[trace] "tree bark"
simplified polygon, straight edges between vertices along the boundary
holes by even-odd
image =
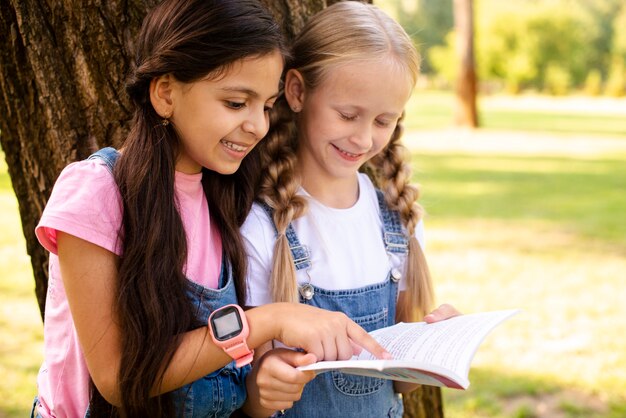
[[[403,396],[404,408],[404,418],[444,418],[442,393],[440,387],[428,386],[421,386],[416,390],[409,394]]]
[[[91,0],[2,0],[0,4],[0,38],[3,44],[0,50],[0,131],[0,142],[5,155],[13,187],[18,199],[23,230],[35,277],[36,296],[43,316],[47,283],[47,253],[37,242],[34,231],[58,174],[64,166],[73,161],[84,158],[92,151],[101,146],[120,143],[126,132],[130,115],[128,102],[123,93],[123,83],[128,67],[131,43],[146,10],[157,1],[111,2]]]
[[[476,78],[474,54],[473,4],[473,0],[454,0],[454,14],[456,37],[456,50],[458,62],[458,70],[456,84],[456,100],[454,117],[454,121],[457,126],[461,126],[474,128],[478,126],[478,117],[476,103],[477,85]]]
[[[0,142],[6,158],[9,173],[18,201],[23,230],[34,273],[36,295],[43,319],[48,279],[48,254],[35,237],[34,230],[58,175],[67,164],[85,158],[96,149],[106,146],[120,146],[127,133],[131,116],[130,105],[123,88],[133,49],[133,40],[146,13],[159,0],[135,0],[117,1],[95,0],[0,0]],[[289,39],[301,29],[308,17],[338,0],[262,0],[274,14]],[[405,405],[409,417],[442,417],[440,390],[427,387],[406,398]]]

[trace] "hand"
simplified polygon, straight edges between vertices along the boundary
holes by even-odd
[[[292,407],[294,402],[299,400],[305,385],[315,377],[315,371],[299,371],[297,367],[315,363],[317,359],[313,354],[305,353],[283,348],[271,350],[264,354],[254,366],[252,374],[256,384],[259,403],[263,407],[274,411],[287,409]]]
[[[276,317],[283,320],[280,325],[281,331],[276,338],[287,346],[302,348],[307,352],[315,355],[318,360],[346,360],[365,349],[376,357],[383,359],[388,359],[392,356],[383,348],[362,328],[342,313],[329,311],[302,304],[284,304],[285,312],[281,312],[281,316]]]
[[[424,317],[424,321],[428,323],[432,323],[444,320],[453,317],[461,315],[461,313],[453,306],[449,304],[443,304]]]

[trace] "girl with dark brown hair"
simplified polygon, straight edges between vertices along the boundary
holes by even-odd
[[[36,231],[39,240],[51,253],[44,335],[45,359],[38,377],[38,396],[32,414],[43,417],[123,416],[128,417],[226,417],[243,405],[249,413],[265,412],[256,398],[244,404],[252,350],[273,338],[304,349],[321,359],[349,358],[354,342],[382,356],[384,352],[363,330],[342,314],[282,302],[243,312],[235,305],[245,300],[246,261],[238,229],[249,211],[260,167],[255,147],[269,130],[269,113],[277,97],[284,62],[281,32],[269,13],[255,0],[165,0],[148,13],[135,45],[136,54],[127,90],[135,107],[133,126],[121,149],[103,148],[87,160],[70,164],[60,175]]]

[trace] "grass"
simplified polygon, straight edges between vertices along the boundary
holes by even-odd
[[[512,112],[512,107],[483,102],[486,128],[472,137],[439,129],[449,127],[451,95],[431,92],[417,92],[409,107],[408,127],[419,130],[419,148],[414,148],[415,179],[423,185],[423,204],[426,208],[427,254],[435,281],[439,302],[451,302],[464,312],[511,308],[523,308],[523,312],[501,326],[488,337],[477,353],[470,373],[471,387],[466,391],[444,390],[446,416],[454,418],[614,418],[626,416],[626,306],[623,302],[623,279],[626,266],[626,117],[547,110],[536,117],[532,106]],[[42,360],[42,328],[34,293],[32,273],[20,225],[16,202],[2,157],[0,159],[0,327],[0,418],[27,416],[35,391],[36,374]],[[613,139],[606,151],[599,147],[609,137]],[[518,152],[519,143],[534,152]],[[525,132],[515,131],[521,126],[529,128]],[[567,123],[560,128],[561,115]],[[488,135],[491,142],[480,141]]]
[[[626,137],[626,100],[617,101],[620,113],[611,108],[612,103],[603,98],[588,98],[575,102],[581,103],[581,107],[563,106],[573,102],[566,98],[553,98],[538,111],[534,103],[546,103],[546,97],[522,97],[480,96],[477,103],[482,128],[489,130],[510,130],[534,132],[550,132],[554,134],[575,134],[582,133],[594,135],[606,135]],[[454,97],[450,92],[423,90],[416,90],[407,105],[407,130],[426,129],[439,129],[449,127],[453,119]],[[597,112],[598,105],[608,109],[606,113]],[[518,107],[520,102],[526,104],[522,108]]]
[[[4,162],[4,155],[0,152],[0,214],[0,273],[0,337],[0,413],[0,417],[24,417],[29,413],[33,398],[36,393],[35,385],[37,372],[42,360],[43,335],[41,321],[35,296],[33,275],[19,218],[17,203]]]
[[[626,267],[626,226],[623,215],[626,207],[626,140],[621,152],[584,158],[459,153],[455,150],[432,152],[421,150],[413,164],[420,169],[415,179],[424,184],[422,202],[428,210],[427,227],[427,253],[436,282],[439,301],[453,303],[464,312],[469,312],[516,307],[524,312],[506,323],[489,338],[477,353],[470,376],[473,385],[465,392],[445,390],[446,409],[451,417],[622,417],[626,407],[626,307],[623,303],[623,272]]]
[[[436,221],[452,222],[473,219],[489,219],[493,221],[509,221],[525,224],[542,223],[573,234],[581,234],[590,239],[598,239],[610,244],[626,246],[626,224],[623,219],[626,206],[626,176],[625,159],[611,158],[580,160],[568,158],[511,156],[504,155],[482,156],[455,154],[441,155],[422,155],[415,164],[423,174],[418,180],[425,184],[423,204],[428,207]]]

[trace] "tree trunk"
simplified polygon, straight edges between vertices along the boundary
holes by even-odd
[[[442,394],[440,387],[426,386],[422,386],[408,395],[404,395],[404,418],[444,418]]]
[[[92,151],[105,146],[119,146],[126,135],[131,117],[130,106],[123,87],[130,63],[133,40],[146,13],[159,0],[129,0],[121,2],[101,0],[0,0],[0,143],[5,154],[9,173],[18,201],[23,230],[34,273],[36,295],[43,319],[48,278],[48,254],[35,238],[34,230],[60,171],[71,162],[86,158]],[[337,0],[262,0],[273,12],[289,39],[300,30],[308,17]],[[441,399],[439,389],[428,388],[407,398],[405,404],[410,417],[441,417]]]
[[[456,37],[456,50],[458,62],[458,68],[456,84],[456,104],[455,108],[454,121],[457,126],[462,126],[474,128],[478,126],[478,118],[476,104],[476,95],[477,89],[474,54],[473,11],[473,0],[454,0],[454,14]]]
[[[43,316],[47,281],[47,253],[37,242],[34,231],[58,174],[70,162],[84,158],[97,148],[105,145],[118,144],[125,135],[130,115],[128,102],[123,93],[123,82],[128,69],[130,44],[148,7],[155,4],[156,0],[141,2],[111,2],[91,0],[61,0],[52,2],[43,0],[1,0],[0,5],[0,89],[1,93],[0,130],[0,142],[5,155],[13,187],[18,199],[23,229],[34,273],[37,299]]]

